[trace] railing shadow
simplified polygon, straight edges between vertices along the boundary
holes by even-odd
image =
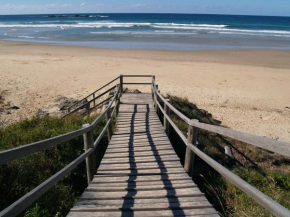
[[[169,195],[167,192],[167,198],[169,205],[169,207],[174,207],[176,208],[172,209],[171,210],[174,217],[177,213],[176,213],[179,209],[178,215],[186,215],[180,207],[181,205],[179,201],[177,195],[176,197],[176,192],[171,181],[170,181],[169,177],[167,173],[168,172],[164,163],[161,158],[159,161],[157,157],[158,156],[160,156],[158,149],[153,142],[153,145],[155,149],[156,155],[152,155],[154,156],[160,170],[161,178],[164,188],[168,192],[169,188],[171,191],[171,193],[174,192],[174,195]],[[146,121],[146,130],[148,133],[147,135],[148,141],[153,141],[153,139],[151,135],[149,120],[150,107],[147,104]],[[163,173],[161,169],[161,168],[164,168]]]
[[[134,212],[133,208],[135,204],[135,200],[134,196],[136,196],[138,191],[137,188],[137,183],[136,181],[138,176],[158,175],[160,178],[160,185],[162,182],[163,186],[161,189],[167,192],[165,197],[168,201],[168,207],[175,207],[171,210],[173,216],[180,215],[184,215],[183,211],[180,207],[180,203],[173,185],[169,178],[167,173],[168,171],[161,157],[157,147],[154,141],[154,137],[151,132],[150,125],[150,108],[149,104],[142,104],[142,108],[145,105],[146,110],[139,113],[145,114],[144,119],[144,123],[142,120],[142,124],[135,124],[136,116],[138,112],[138,104],[134,104],[134,108],[130,123],[129,141],[128,144],[129,150],[130,168],[130,172],[127,185],[127,193],[124,198],[122,208],[121,206],[122,213],[122,217],[129,216],[129,217],[134,216]],[[156,162],[157,166],[161,171],[158,173],[142,173],[142,169],[138,168],[137,165],[135,155],[134,141],[135,135],[140,133],[142,135],[146,134],[147,139],[143,141],[150,146],[154,160],[151,162]],[[135,129],[141,126],[141,128],[145,127],[145,131],[141,130],[141,131]],[[140,117],[136,118],[140,120]]]

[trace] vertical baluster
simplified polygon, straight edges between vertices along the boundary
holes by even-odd
[[[95,155],[93,152],[91,155],[86,158],[86,162],[87,176],[88,183],[90,183],[92,180],[96,171],[96,162]],[[88,151],[89,149],[94,147],[93,129],[92,129],[84,134],[83,133],[84,147],[85,151]],[[89,124],[85,124],[84,123],[83,128],[86,128],[90,126]]]
[[[193,173],[194,161],[195,155],[192,150],[188,147],[186,147],[186,152],[185,157],[184,168],[188,173],[192,178]],[[196,146],[197,144],[197,142],[198,128],[194,127],[190,125],[188,127],[188,135],[187,142]],[[191,120],[194,121],[198,122],[198,120]]]

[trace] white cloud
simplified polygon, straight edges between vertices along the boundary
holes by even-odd
[[[80,6],[85,6],[87,4],[84,2],[80,4],[82,5]]]
[[[131,8],[137,8],[144,7],[147,5],[145,4],[135,4],[128,6]]]

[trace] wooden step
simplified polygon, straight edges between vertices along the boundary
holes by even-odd
[[[185,172],[183,168],[181,167],[179,168],[167,168],[149,169],[135,169],[123,170],[119,170],[111,171],[113,170],[105,171],[98,171],[97,174],[121,174],[132,175],[136,175],[141,174],[139,175],[146,174],[164,174],[162,173],[168,174],[172,174],[183,173]]]
[[[184,216],[205,217],[219,217],[219,216],[216,211],[212,208],[208,208],[204,209],[194,209],[174,210],[166,210],[146,211],[122,211],[102,212],[94,212],[86,211],[82,212],[78,211],[71,211],[68,216],[69,217],[81,217],[79,216],[86,217],[95,217],[99,216],[106,217],[133,217],[131,216],[138,217],[142,217],[146,216],[151,217],[155,217],[176,216]]]
[[[183,173],[179,174],[167,174],[153,175],[141,176],[143,175],[129,176],[122,176],[102,175],[95,175],[93,181],[92,179],[92,183],[109,183],[115,182],[113,183],[132,182],[148,182],[148,183],[156,181],[167,181],[186,180],[191,180],[191,179],[186,173]]]
[[[107,149],[106,153],[117,153],[134,152],[138,152],[155,151],[167,150],[171,150],[173,149],[171,145],[169,144],[165,144],[167,145],[159,146],[150,146],[148,145],[144,147],[145,146],[134,147],[133,145],[131,146],[126,147],[122,147]]]
[[[84,203],[78,204],[71,210],[74,211],[89,211],[93,212],[104,211],[117,211],[121,210],[126,211],[126,210],[139,211],[145,211],[166,210],[187,209],[196,209],[211,208],[210,202],[206,201],[195,201],[193,202],[187,202],[167,203],[143,204],[133,204],[135,205],[129,204],[124,204],[120,206],[108,205],[104,205],[86,204]]]
[[[114,192],[95,192],[85,191],[81,197],[82,200],[87,199],[89,199],[87,200],[99,198],[97,199],[107,199],[128,198],[145,198],[174,197],[181,197],[198,196],[203,195],[198,188],[186,188],[184,189],[164,190],[144,191],[134,191]]]
[[[103,164],[114,163],[135,163],[141,162],[139,163],[152,162],[169,161],[179,161],[179,158],[175,155],[177,154],[171,154],[173,155],[159,156],[155,156],[137,157],[130,157],[118,158],[108,159],[104,159],[100,162]]]
[[[139,142],[138,141],[126,142],[111,143],[109,145],[107,149],[117,149],[123,147],[123,148],[127,148],[148,147],[155,147],[166,146],[170,145],[171,147],[171,143],[167,140],[160,140],[158,141],[151,142],[147,141],[143,141]]]
[[[175,153],[175,151],[171,149],[172,150],[151,150],[139,152],[129,151],[131,152],[115,153],[106,153],[103,159],[110,158],[114,158],[129,157],[133,157],[150,156],[157,156],[174,155]]]
[[[127,169],[133,169],[152,168],[177,168],[182,167],[182,166],[179,161],[172,161],[167,162],[160,162],[142,163],[130,163],[132,164],[127,163],[119,164],[121,163],[109,164],[101,164],[99,168],[98,167],[98,171],[106,170],[110,170]]]
[[[138,182],[133,181],[117,183],[114,182],[100,183],[91,182],[89,186],[92,187],[116,187],[116,186],[125,188],[126,187],[132,186],[134,187],[159,186],[172,185],[172,186],[180,184],[186,184],[186,183],[190,184],[194,184],[195,183],[191,181],[193,180],[189,178],[188,179],[176,180],[166,180],[160,181],[162,180],[154,181],[150,181],[144,182],[138,181]]]
[[[192,181],[191,183],[171,184],[163,184],[151,186],[138,186],[138,187],[133,185],[123,186],[105,186],[107,187],[95,185],[91,185],[85,190],[88,191],[107,192],[114,191],[112,192],[123,191],[149,191],[166,189],[167,190],[177,189],[188,188],[192,188],[197,187]]]

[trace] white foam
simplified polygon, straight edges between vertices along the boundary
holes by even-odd
[[[188,27],[204,27],[219,28],[224,28],[228,26],[229,25],[219,25],[203,24],[184,24],[168,23],[153,23],[153,25],[168,26],[173,26]]]
[[[27,36],[17,36],[16,37],[20,38],[24,38],[31,39],[35,37]]]
[[[93,18],[99,17],[102,18],[108,18],[110,16],[97,15],[91,15],[88,17]]]
[[[91,34],[104,35],[160,35],[164,34],[169,35],[194,35],[198,33],[193,32],[183,32],[165,31],[158,31],[160,32],[152,31],[111,31],[109,32],[90,32]]]
[[[180,34],[196,34],[196,32],[214,33],[229,34],[233,34],[244,33],[256,35],[266,34],[270,36],[282,37],[286,37],[290,36],[290,31],[280,30],[258,30],[236,29],[232,29],[225,25],[198,24],[188,23],[190,24],[166,23],[162,23],[128,22],[118,22],[108,21],[106,22],[102,21],[97,22],[83,22],[68,24],[55,23],[45,24],[10,24],[0,23],[0,28],[59,28],[63,29],[68,28],[121,28],[144,27],[150,27],[155,29],[155,33],[170,34],[178,34],[173,31],[176,30],[187,30],[192,32],[186,33],[180,32]],[[139,35],[141,31],[136,31]],[[94,34],[101,34],[99,33],[91,33]],[[102,16],[101,14],[96,16]],[[142,34],[146,34],[144,31]],[[120,34],[119,32],[115,34]],[[152,31],[149,33],[152,34]]]

